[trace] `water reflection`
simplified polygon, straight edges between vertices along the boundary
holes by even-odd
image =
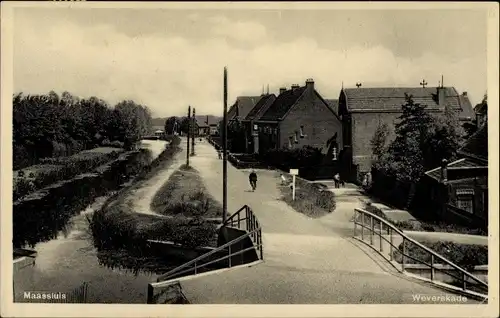
[[[113,193],[108,191],[106,195],[95,197],[94,201],[81,208],[79,214],[63,219],[59,219],[43,233],[51,233],[33,240],[38,255],[34,266],[25,268],[14,274],[15,302],[23,302],[23,291],[40,291],[69,292],[85,282],[89,283],[88,301],[94,303],[146,303],[147,284],[156,279],[156,275],[165,272],[178,265],[157,256],[147,256],[147,251],[138,250],[131,252],[124,249],[115,250],[109,249],[98,250],[94,245],[92,233],[90,232],[87,217],[91,217],[95,211],[99,210],[105,202]],[[147,152],[132,162],[125,162],[121,167],[125,172],[118,179],[119,183],[114,180],[117,189],[130,182],[126,175],[134,175],[140,172],[141,162],[150,163],[158,153]]]

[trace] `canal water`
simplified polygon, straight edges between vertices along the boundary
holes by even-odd
[[[60,232],[56,239],[36,244],[35,249],[38,253],[34,267],[25,267],[14,275],[15,297],[15,302],[23,302],[23,296],[25,291],[69,292],[80,286],[84,282],[88,282],[88,294],[87,301],[91,303],[146,303],[147,293],[147,284],[156,280],[157,274],[135,269],[139,266],[148,265],[152,268],[157,268],[158,260],[150,259],[140,259],[129,257],[125,251],[99,251],[93,246],[92,235],[89,229],[87,217],[91,217],[92,213],[100,208],[111,195],[98,198],[81,213],[71,218],[64,231]],[[143,141],[142,147],[150,149],[154,160],[164,149],[165,141]],[[165,264],[165,268],[171,268],[172,265]]]

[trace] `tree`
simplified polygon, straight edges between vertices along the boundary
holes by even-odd
[[[373,158],[372,158],[374,163],[378,162],[383,156],[387,149],[387,140],[389,133],[389,129],[388,125],[384,122],[380,122],[371,140],[370,139],[370,144],[372,148]]]
[[[182,133],[187,134],[189,134],[188,133],[190,126],[190,121],[186,115],[184,118],[183,116],[181,120],[180,121],[180,128]]]
[[[180,124],[180,119],[174,116],[166,119],[165,123],[164,128],[166,134],[173,134],[175,128],[176,128],[175,126]]]

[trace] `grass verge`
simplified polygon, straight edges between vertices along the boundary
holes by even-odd
[[[222,216],[222,205],[209,194],[198,171],[194,168],[183,165],[171,175],[168,181],[161,187],[152,200],[151,207],[153,211],[160,214],[172,216],[173,215],[181,215],[185,217],[192,217],[215,218]]]
[[[480,245],[462,244],[446,241],[433,242],[424,240],[419,240],[420,243],[441,255],[452,262],[462,267],[467,270],[471,270],[478,265],[488,265],[488,247]],[[413,258],[405,258],[405,263],[414,264],[420,264],[415,259],[425,263],[430,264],[431,260],[431,255],[418,246],[408,241],[405,241],[406,247],[406,254]],[[401,264],[402,260],[403,242],[398,246],[398,250],[393,251],[394,260]],[[439,264],[443,264],[444,262],[435,257],[434,263]]]
[[[335,197],[333,192],[327,191],[323,191],[316,186],[305,181],[299,178],[296,178],[296,191],[295,200],[292,199],[292,191],[291,187],[280,187],[281,196],[282,200],[299,212],[311,218],[319,218],[334,211],[336,207]]]

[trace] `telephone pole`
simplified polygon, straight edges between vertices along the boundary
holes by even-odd
[[[188,121],[187,138],[187,151],[186,162],[186,166],[189,166],[190,147],[190,140],[191,122],[191,106],[189,106],[188,109],[188,118],[187,116]]]
[[[191,156],[194,156],[195,154],[195,138],[196,122],[196,118],[195,116],[196,112],[194,107],[193,110],[192,120],[192,124],[191,149]]]
[[[223,87],[224,91],[223,96],[224,103],[223,116],[223,120],[222,135],[223,143],[222,141],[223,147],[223,225],[227,218],[227,69],[228,68],[224,67],[224,72]]]

